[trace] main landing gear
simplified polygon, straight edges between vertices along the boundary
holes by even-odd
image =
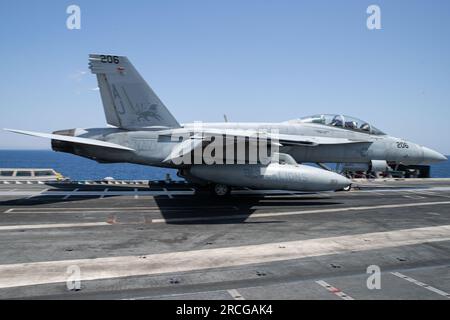
[[[195,187],[196,193],[197,195],[201,195],[206,196],[217,198],[225,198],[229,197],[231,193],[231,189],[228,185],[211,183],[212,184],[203,185],[199,185]]]
[[[230,195],[231,193],[231,189],[229,186],[222,184],[213,184],[211,187],[211,192],[214,196],[221,197],[226,197]]]

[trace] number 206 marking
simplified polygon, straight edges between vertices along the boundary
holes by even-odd
[[[405,142],[397,142],[397,148],[409,148],[408,144]]]
[[[118,56],[105,55],[101,55],[100,58],[102,63],[113,63],[118,64],[120,63],[119,58]]]

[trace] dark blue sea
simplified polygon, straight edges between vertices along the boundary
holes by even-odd
[[[0,168],[50,168],[54,169],[61,174],[74,180],[100,180],[106,177],[112,177],[116,179],[133,180],[160,180],[164,179],[168,172],[173,180],[180,180],[176,175],[176,170],[167,169],[133,164],[100,164],[92,160],[65,153],[43,150],[0,150]]]
[[[87,159],[69,154],[43,150],[0,150],[0,168],[52,168],[66,177],[70,177],[73,180],[99,180],[108,177],[112,177],[116,179],[145,180],[157,180],[164,179],[168,172],[174,180],[179,179],[176,175],[176,170],[157,168],[148,166],[129,164],[100,164],[92,160]],[[431,173],[432,177],[441,178],[450,178],[450,160],[431,166]]]

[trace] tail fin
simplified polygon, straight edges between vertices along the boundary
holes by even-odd
[[[180,127],[180,125],[145,81],[125,56],[118,56],[91,54],[89,57],[90,62],[89,67],[94,75],[96,73],[106,118],[107,123],[120,128],[129,129],[134,129],[146,127],[169,128]]]

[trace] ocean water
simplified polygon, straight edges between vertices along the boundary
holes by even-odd
[[[448,159],[447,161],[433,165],[431,167],[431,176],[435,178],[450,178],[450,162]],[[445,156],[449,159],[450,157],[449,155]]]
[[[176,170],[131,164],[100,164],[92,160],[65,153],[43,150],[0,150],[0,168],[50,168],[54,169],[65,177],[69,177],[73,180],[100,180],[106,177],[112,177],[116,179],[133,180],[164,180],[168,172],[173,180],[177,180],[181,179],[176,175]]]
[[[133,180],[156,180],[165,179],[166,174],[170,174],[173,180],[180,179],[176,174],[176,170],[131,164],[100,164],[95,161],[69,154],[44,150],[0,150],[0,168],[52,168],[66,177],[69,177],[74,180],[99,180],[108,177],[112,177],[116,179]],[[438,178],[450,178],[450,161],[446,161],[431,166],[431,176]]]

